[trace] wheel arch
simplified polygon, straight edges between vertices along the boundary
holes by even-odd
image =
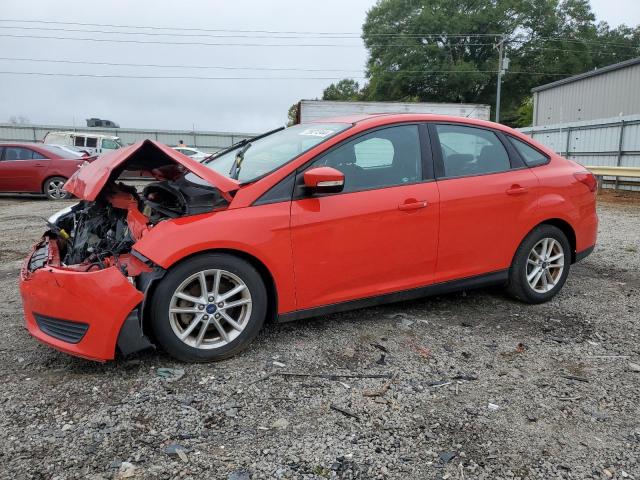
[[[575,230],[569,222],[561,218],[549,218],[541,221],[528,231],[521,241],[521,244],[531,233],[531,232],[542,225],[551,225],[561,230],[566,236],[571,248],[571,264],[575,263],[576,257],[577,240]],[[515,257],[515,251],[514,253],[514,259]]]
[[[277,317],[278,307],[278,294],[274,278],[265,263],[255,256],[241,250],[230,248],[212,248],[195,252],[185,256],[176,261],[167,267],[166,271],[176,267],[184,262],[196,257],[212,253],[223,253],[243,259],[256,269],[264,282],[267,293],[268,302],[267,309],[267,321],[273,320]],[[144,334],[150,334],[151,330],[148,326],[150,318],[150,306],[152,302],[146,300],[142,317],[144,322],[142,322]],[[152,299],[157,287],[164,275],[154,280],[149,286],[146,293],[147,299]]]

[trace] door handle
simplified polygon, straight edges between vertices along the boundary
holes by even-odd
[[[36,167],[45,167],[45,165],[40,163],[36,163],[35,166]]]
[[[402,211],[407,211],[416,210],[427,207],[428,203],[427,201],[416,201],[409,203],[405,203],[398,205],[398,209]]]
[[[528,192],[528,188],[515,184],[517,185],[512,185],[509,189],[505,190],[508,195],[519,195],[524,194]]]

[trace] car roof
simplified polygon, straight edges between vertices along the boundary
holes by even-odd
[[[51,131],[46,134],[49,135],[70,135],[90,137],[100,137],[110,139],[120,139],[120,137],[116,136],[103,134],[95,133],[80,131],[76,132],[72,131]]]
[[[372,126],[390,124],[410,121],[427,122],[461,123],[506,131],[511,133],[515,131],[507,126],[489,121],[472,118],[448,115],[434,114],[406,113],[382,113],[374,114],[366,114],[352,115],[320,119],[307,123],[311,124],[332,123],[343,123],[371,125]]]

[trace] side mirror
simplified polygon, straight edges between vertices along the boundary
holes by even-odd
[[[329,167],[318,167],[307,170],[304,174],[304,185],[311,193],[337,193],[342,191],[344,187],[344,174],[335,168]]]

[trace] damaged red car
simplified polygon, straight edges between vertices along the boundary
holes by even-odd
[[[488,285],[504,285],[513,296],[529,304],[547,301],[560,291],[573,264],[591,253],[596,241],[595,179],[588,171],[511,128],[485,121],[433,115],[396,114],[349,117],[281,129],[238,143],[201,164],[163,145],[148,140],[110,153],[81,168],[64,187],[81,201],[51,217],[46,234],[23,264],[20,286],[28,331],[41,342],[73,355],[103,362],[156,344],[181,361],[219,361],[243,350],[268,320],[285,321]],[[156,179],[140,187],[118,181],[123,171],[146,171]]]

